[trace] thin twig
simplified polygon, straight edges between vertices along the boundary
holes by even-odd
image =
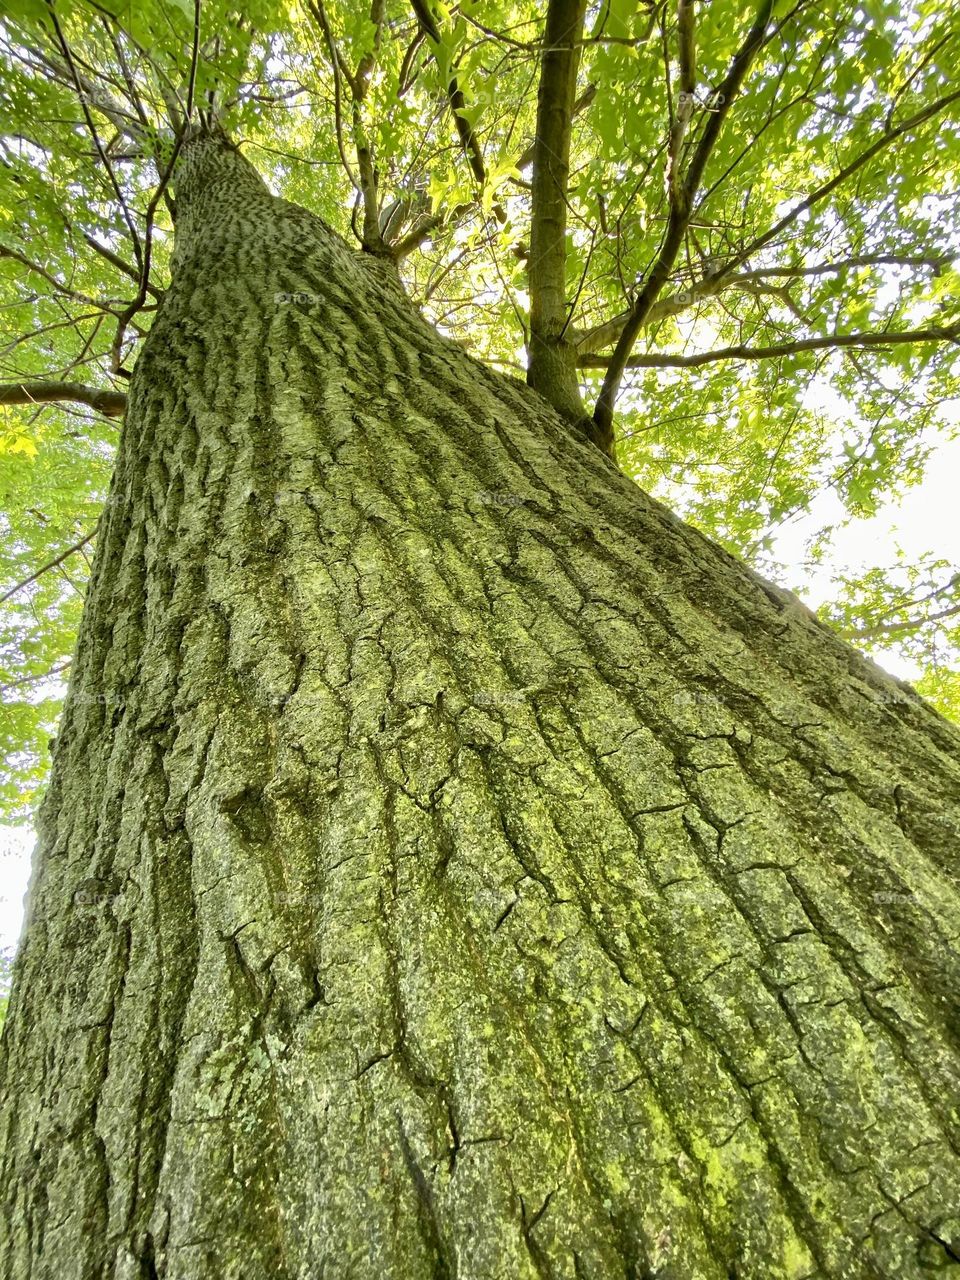
[[[26,685],[36,683],[42,680],[50,678],[61,673],[69,668],[72,660],[68,659],[63,662],[42,673],[21,677],[0,685],[0,694],[5,694],[11,690]]]
[[[960,342],[960,323],[944,328],[937,327],[904,331],[837,334],[756,348],[740,345],[690,355],[648,354],[628,358],[625,368],[692,368],[719,361],[771,359],[816,350],[840,349],[846,347],[881,347],[901,344],[935,342]],[[613,357],[587,354],[579,358],[578,363],[581,368],[608,368]]]
[[[22,581],[17,584],[0,597],[1,604],[35,581],[46,572],[58,566],[70,556],[88,544],[96,535],[99,523],[90,533]]]

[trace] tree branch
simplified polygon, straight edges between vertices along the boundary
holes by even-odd
[[[392,256],[381,235],[378,182],[373,155],[363,122],[363,104],[367,88],[367,77],[374,64],[380,42],[385,13],[383,0],[373,0],[371,19],[376,28],[374,51],[363,57],[353,74],[346,65],[334,36],[322,0],[307,0],[308,8],[321,28],[333,71],[334,103],[336,140],[342,164],[353,186],[359,194],[363,209],[363,230],[358,236],[364,249],[378,256]],[[353,141],[357,162],[357,174],[349,163],[343,138],[344,133],[341,79],[345,82],[350,94]]]
[[[361,188],[347,157],[343,136],[343,126],[341,96],[341,77],[349,81],[349,73],[343,64],[329,25],[323,5],[317,0],[307,0],[307,7],[321,28],[330,58],[333,75],[335,125],[335,137],[342,164],[347,175],[355,189],[360,192]]]
[[[660,299],[652,305],[644,322],[643,328],[651,326],[729,288],[747,288],[752,284],[769,278],[790,280],[838,273],[859,267],[888,265],[915,268],[930,268],[936,274],[953,260],[949,254],[933,255],[868,254],[855,256],[838,262],[803,266],[763,268],[730,276],[711,275],[693,283],[689,288]],[[625,311],[602,324],[578,332],[574,340],[580,355],[593,353],[616,341],[630,316],[630,311]]]
[[[667,175],[667,184],[671,202],[675,205],[682,207],[684,203],[684,194],[681,188],[681,157],[685,135],[695,107],[696,71],[695,25],[694,0],[677,0],[677,27],[679,51],[680,90],[670,130]],[[668,101],[672,110],[669,63],[666,46],[666,36],[664,32],[665,77]]]
[[[778,236],[807,211],[829,195],[881,151],[906,133],[910,132],[960,99],[960,89],[939,99],[883,135],[874,143],[826,182],[792,208],[773,226],[736,254],[719,274],[721,278],[731,273]]]
[[[194,0],[194,19],[191,58],[188,83],[185,115],[187,124],[190,121],[193,111],[197,72],[199,57],[201,10],[201,0]]]
[[[103,245],[87,232],[82,232],[82,238],[87,245],[117,269],[139,284],[140,280],[140,274],[138,270],[108,247]],[[162,290],[148,282],[147,291],[158,300],[162,297]],[[67,223],[68,229],[72,230],[71,225]]]
[[[896,634],[901,632],[914,630],[929,623],[941,621],[960,614],[960,602],[936,613],[919,618],[906,619],[900,622],[882,623],[859,629],[843,629],[838,633],[848,640],[868,640],[876,637]]]
[[[81,403],[110,417],[118,417],[124,415],[127,404],[127,396],[121,392],[91,387],[79,383],[42,380],[9,384],[0,384],[0,405],[37,404],[68,401]]]
[[[597,93],[597,85],[591,81],[585,87],[583,91],[575,100],[571,113],[571,119],[575,119],[593,103]],[[515,168],[522,170],[533,165],[537,142],[535,138],[525,149],[517,159]]]
[[[678,0],[677,14],[680,74],[680,91],[693,96],[696,86],[695,14],[693,0]]]
[[[42,68],[44,77],[76,92],[78,82],[81,89],[80,100],[93,104],[114,126],[121,133],[126,135],[135,145],[142,146],[147,138],[137,118],[126,110],[95,82],[74,67],[72,71],[39,48],[25,44],[24,50],[37,60]],[[38,71],[38,67],[27,62],[31,70]]]
[[[445,224],[458,222],[477,208],[477,200],[457,204],[452,211],[433,214],[422,219],[404,236],[393,244],[392,251],[396,260],[400,261],[418,248]],[[594,101],[597,91],[597,86],[590,82],[579,96],[574,104],[572,115],[574,119]],[[517,158],[516,169],[521,170],[532,165],[536,142],[531,142]]]
[[[901,610],[912,608],[938,600],[960,587],[960,573],[956,573],[946,583],[934,588],[925,595],[893,604],[878,615],[878,621],[869,626],[860,628],[853,627],[840,629],[840,634],[849,639],[869,639],[879,635],[893,634],[899,631],[915,629],[928,623],[942,620],[960,613],[960,603],[954,604],[936,613],[905,619],[898,622],[885,622],[881,620]]]
[[[13,587],[0,597],[0,603],[4,603],[14,595],[37,580],[41,575],[58,566],[70,556],[83,548],[96,536],[99,523],[94,529],[80,540]]]
[[[369,77],[375,65],[379,51],[385,19],[385,0],[372,0],[370,17],[375,27],[374,46],[360,61],[352,78],[354,136],[364,208],[363,249],[377,256],[391,258],[392,254],[384,241],[380,225],[380,204],[378,176],[373,153],[363,119],[363,103],[366,96]]]
[[[960,343],[960,323],[943,328],[937,327],[904,331],[844,334],[839,334],[756,348],[740,345],[692,355],[651,354],[631,357],[626,362],[625,368],[691,368],[714,362],[729,360],[751,360],[775,358],[809,351],[849,347],[881,347],[900,344],[951,341]],[[613,357],[585,353],[578,362],[580,368],[609,368]]]
[[[72,660],[68,659],[54,666],[47,671],[14,679],[0,686],[0,694],[5,694],[14,689],[43,680],[48,679],[63,672],[69,668]]]
[[[532,181],[530,250],[528,276],[530,299],[530,332],[527,381],[568,418],[578,422],[584,418],[572,345],[563,342],[568,320],[566,301],[566,241],[567,195],[572,124],[580,49],[587,0],[549,0],[541,60]]]
[[[142,128],[142,137],[149,137],[154,130],[148,118],[137,90],[137,86],[118,33],[122,33],[123,40],[129,43],[142,61],[148,65],[158,81],[158,88],[175,132],[179,133],[184,126],[183,104],[179,97],[176,87],[162,65],[128,30],[118,26],[116,13],[96,0],[86,0],[90,7],[100,14],[103,27],[117,56],[127,93]],[[103,109],[98,100],[97,107]]]
[[[733,59],[725,79],[714,96],[714,105],[683,179],[671,184],[671,208],[667,226],[657,259],[633,305],[610,360],[594,413],[598,431],[605,436],[612,437],[613,411],[620,384],[633,346],[650,310],[666,282],[684,239],[697,190],[723,124],[758,52],[764,43],[773,7],[773,0],[762,0],[751,28]]]
[[[478,184],[482,187],[487,176],[481,147],[473,129],[468,120],[461,114],[466,106],[466,101],[455,74],[451,73],[447,81],[446,91],[458,136],[474,177]],[[411,0],[411,5],[422,30],[435,46],[440,46],[441,40],[439,28],[426,0]]]
[[[440,228],[447,219],[440,213],[430,215],[420,221],[404,236],[392,246],[393,255],[396,261],[401,261],[431,238],[434,232]],[[472,203],[457,206],[449,216],[455,220],[459,215],[465,214],[476,206]]]
[[[137,258],[142,268],[138,293],[117,319],[117,327],[111,350],[111,368],[114,373],[129,378],[130,374],[122,366],[122,350],[126,329],[146,303],[152,259],[154,221],[159,202],[165,195],[179,156],[189,132],[199,127],[188,124],[176,137],[168,161],[159,175],[159,183],[148,203],[145,215],[145,239],[142,254]]]
[[[73,300],[115,315],[111,307],[65,285],[39,265],[16,250],[0,245],[0,260],[5,259],[17,262],[52,286],[58,293]]]
[[[838,273],[844,270],[877,265],[889,265],[916,268],[929,267],[936,274],[954,260],[950,254],[935,255],[868,254],[855,256],[835,263],[817,264],[806,266],[760,268],[735,276],[733,280],[757,280],[768,277],[799,278]]]
[[[102,144],[88,104],[88,98],[84,91],[83,85],[69,46],[64,35],[56,14],[53,0],[47,0],[50,17],[59,46],[69,72],[89,131],[100,159],[106,170],[110,182],[118,201],[126,224],[132,240],[134,252],[138,267],[143,271],[143,253],[139,236],[124,195]]]

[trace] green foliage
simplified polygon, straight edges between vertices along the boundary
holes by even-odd
[[[280,194],[309,206],[348,237],[363,228],[363,154],[369,155],[382,231],[388,244],[416,243],[400,269],[425,313],[482,359],[521,372],[528,314],[531,152],[537,97],[543,7],[506,0],[429,5],[434,31],[405,0],[358,5],[287,0],[109,0],[8,0],[0,36],[0,384],[53,377],[123,389],[170,273],[175,186],[170,164],[183,119],[217,117]],[[960,323],[960,109],[954,77],[960,46],[960,11],[924,0],[824,6],[775,4],[772,26],[710,152],[681,250],[633,352],[643,364],[629,372],[620,397],[618,455],[624,468],[738,553],[762,566],[776,556],[778,532],[827,494],[833,504],[809,551],[822,559],[843,522],[875,513],[921,480],[932,441],[956,431],[957,341],[836,343],[835,336],[940,332]],[[5,513],[0,571],[0,680],[4,687],[0,810],[24,817],[42,780],[108,477],[116,426],[85,407],[0,406],[0,485]],[[677,108],[678,52],[675,10],[617,0],[590,10],[582,51],[568,199],[568,336],[584,358],[609,356],[617,332],[595,332],[625,312],[656,258],[670,209],[665,180],[670,123]],[[957,712],[957,632],[945,624],[958,589],[947,566],[932,559],[841,576],[826,616],[878,656],[894,650],[923,667],[922,688],[951,714]],[[718,91],[754,15],[730,2],[696,5],[697,87],[682,158],[687,162],[722,105]],[[683,358],[730,349],[771,352],[762,359],[728,357],[685,368]],[[593,398],[603,374],[585,367],[583,389]],[[933,609],[910,603],[925,587],[938,588]],[[459,127],[451,114],[451,85],[459,88]]]
[[[855,577],[839,575],[836,598],[821,609],[821,617],[837,626],[841,633],[882,662],[884,651],[893,642],[925,672],[917,688],[951,718],[960,719],[960,674],[951,665],[960,646],[960,568],[930,553],[910,561],[901,550],[894,564],[871,569]]]
[[[0,751],[7,766],[0,772],[0,809],[8,820],[28,817],[46,772],[48,740],[54,733],[93,548],[93,539],[28,585],[15,589],[38,570],[95,532],[109,479],[114,429],[98,425],[93,414],[62,411],[31,423],[32,416],[0,408],[0,422],[7,428],[0,442],[0,485],[2,544],[0,551],[0,594],[12,592],[0,612],[0,678],[4,699],[0,722]],[[13,426],[2,421],[9,415]]]

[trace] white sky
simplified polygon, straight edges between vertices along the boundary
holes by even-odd
[[[958,483],[960,479],[960,437],[950,440],[942,437],[931,454],[922,483],[907,492],[900,501],[887,504],[873,518],[856,520],[838,531],[834,539],[834,554],[825,560],[814,573],[798,571],[798,593],[812,607],[818,607],[833,595],[831,579],[840,565],[854,570],[892,561],[894,548],[898,545],[910,559],[931,551],[960,566],[960,518],[958,514]],[[784,565],[799,565],[803,562],[805,541],[831,519],[841,515],[841,506],[834,494],[827,492],[814,497],[805,516],[782,531],[776,541],[773,556]],[[890,650],[886,655],[870,654],[873,659],[897,677],[910,680],[920,677],[921,669]]]
[[[800,593],[812,607],[829,598],[832,567],[882,564],[897,543],[911,556],[932,550],[960,565],[960,527],[958,489],[960,478],[960,439],[940,442],[930,459],[924,481],[897,503],[891,503],[870,519],[854,521],[836,534],[832,562],[824,564],[816,575],[806,577]],[[0,949],[13,948],[19,939],[34,836],[30,829],[0,826]],[[805,541],[836,511],[832,495],[825,494],[814,498],[809,513],[782,532],[773,551],[776,559],[790,566],[803,562]],[[920,673],[893,653],[879,663],[901,679],[915,679]]]
[[[23,898],[26,891],[29,874],[29,863],[34,841],[34,833],[31,829],[0,826],[0,951],[15,947],[19,937],[23,914]]]

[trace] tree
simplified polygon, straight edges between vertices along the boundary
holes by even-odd
[[[933,444],[956,428],[957,98],[951,75],[957,39],[956,13],[877,0],[824,15],[807,1],[753,17],[720,6],[549,8],[550,33],[532,8],[500,5],[444,11],[392,1],[364,9],[309,3],[303,13],[262,0],[239,16],[222,0],[206,0],[198,19],[187,0],[155,0],[133,6],[11,0],[0,51],[6,65],[0,204],[10,211],[0,233],[0,404],[30,406],[1,409],[0,476],[10,527],[0,562],[0,684],[5,689],[0,804],[14,818],[27,814],[42,783],[95,538],[126,382],[167,280],[171,229],[167,165],[187,108],[215,112],[281,192],[319,213],[372,254],[398,261],[407,290],[433,321],[495,367],[517,367],[575,423],[609,443],[610,421],[590,425],[602,382],[622,382],[615,447],[622,468],[752,565],[797,587],[805,578],[779,549],[778,534],[819,498],[808,567],[832,563],[835,530],[918,482]],[[903,654],[927,673],[919,685],[947,714],[958,714],[957,567],[933,549],[858,568],[834,567],[835,599],[822,613],[869,652]]]
[[[11,1276],[138,1276],[919,1276],[958,1265],[956,938],[957,730],[777,588],[637,489],[607,455],[604,425],[477,360],[426,321],[407,295],[378,215],[367,115],[377,78],[343,57],[342,35],[317,8],[339,99],[333,138],[356,171],[364,252],[354,252],[319,214],[273,196],[217,118],[218,81],[231,83],[230,48],[201,63],[197,33],[185,81],[170,85],[172,142],[150,118],[99,100],[118,137],[93,148],[107,182],[126,132],[143,167],[114,196],[149,261],[128,189],[158,218],[171,179],[176,234],[169,279],[137,355],[40,829],[35,879],[3,1037],[1,1268]],[[463,78],[444,57],[435,13],[415,11],[417,50],[429,45],[463,152],[478,159]],[[165,51],[138,38],[134,13],[121,29],[104,19],[130,95]],[[41,55],[91,103],[76,32],[48,9],[35,20],[61,50]],[[540,336],[561,374],[568,358],[545,305]],[[451,218],[510,216],[484,182],[477,205]],[[117,369],[124,368],[129,305],[113,308]],[[730,68],[763,39],[755,26],[738,36]],[[148,124],[161,184],[145,181]],[[390,16],[374,13],[369,35],[375,54]],[[691,15],[682,10],[670,38],[688,41]],[[151,306],[142,265],[136,302]]]

